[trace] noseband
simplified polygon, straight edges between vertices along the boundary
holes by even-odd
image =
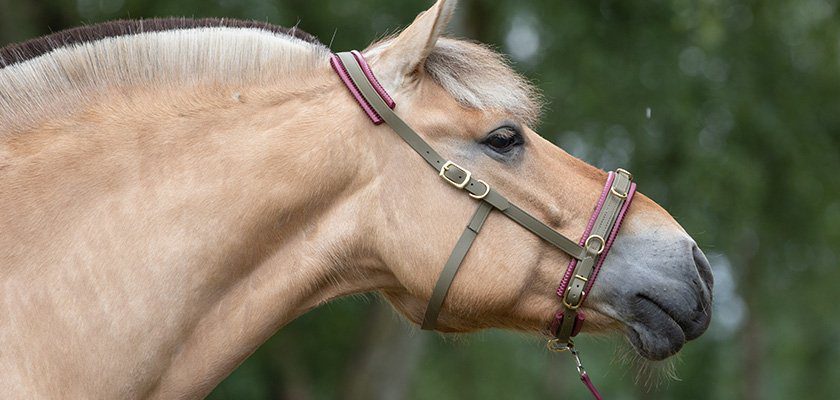
[[[482,180],[478,179],[469,171],[450,160],[443,158],[393,111],[396,104],[380,84],[359,51],[334,54],[330,61],[332,67],[357,102],[375,125],[385,122],[436,171],[446,183],[463,190],[478,203],[478,207],[456,244],[445,265],[433,290],[421,327],[426,330],[434,330],[439,313],[457,271],[491,211],[495,209],[536,235],[572,257],[557,290],[562,306],[548,329],[555,338],[549,341],[548,348],[554,351],[568,351],[574,356],[581,379],[597,399],[601,398],[582,366],[572,339],[580,330],[586,316],[579,309],[589,293],[635,193],[636,186],[630,173],[622,169],[609,173],[603,190],[581,239],[576,242],[562,235],[512,203]]]

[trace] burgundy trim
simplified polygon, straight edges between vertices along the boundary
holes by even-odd
[[[375,125],[383,124],[384,120],[375,110],[365,98],[350,77],[345,66],[337,55],[333,54],[330,60],[330,64],[352,96]],[[359,52],[354,50],[351,53],[357,61],[368,80],[382,99],[388,106],[392,110],[396,105],[394,101],[385,90],[378,81],[367,63]]]
[[[578,244],[584,246],[586,240],[592,231],[595,221],[603,206],[612,184],[615,178],[614,172],[609,172],[604,188],[593,212],[586,228],[581,237]],[[574,258],[572,258],[564,274],[556,293],[562,298],[577,264],[578,260]]]
[[[559,329],[562,324],[564,313],[562,310],[557,312],[553,321],[551,325],[550,330],[551,334],[556,337]],[[585,313],[579,311],[576,315],[576,320],[573,326],[571,336],[576,336],[580,331],[585,320]]]
[[[556,337],[559,329],[562,323],[563,313],[563,311],[558,311],[555,315],[553,319],[549,328],[549,332],[551,333],[552,337]]]
[[[603,251],[593,271],[590,279],[584,289],[584,293],[581,301],[584,301],[588,296],[591,287],[594,283],[610,249],[615,239],[620,228],[626,213],[634,197],[636,190],[636,184],[632,182],[628,191],[626,199],[620,212],[617,218],[612,231],[608,238]]]
[[[384,122],[382,118],[370,105],[360,92],[350,77],[349,74],[341,61],[337,55],[331,55],[330,64],[352,96],[375,125],[378,125]]]
[[[619,213],[602,251],[594,268],[591,277],[584,288],[581,300],[581,304],[587,298],[591,288],[594,283],[608,253],[616,237],[636,190],[636,184],[631,182],[626,199]],[[609,172],[604,188],[586,227],[579,241],[579,245],[584,246],[586,241],[592,230],[598,215],[601,211],[615,179],[615,172]],[[558,288],[556,293],[562,300],[578,261],[573,257],[566,270]],[[549,329],[555,337],[561,325],[564,314],[562,309],[556,313]],[[578,312],[572,331],[571,336],[576,336],[579,332],[585,319],[582,312]]]
[[[576,320],[574,325],[573,326],[572,332],[571,336],[575,336],[579,333],[582,328],[582,326],[585,321],[585,313],[581,311],[579,311],[576,315]]]
[[[394,101],[380,83],[370,68],[369,64],[366,61],[361,53],[356,50],[351,51],[351,53],[358,62],[367,78],[381,98],[385,101],[389,108],[394,109],[396,105]]]

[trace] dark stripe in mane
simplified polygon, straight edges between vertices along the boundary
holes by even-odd
[[[157,18],[144,20],[119,20],[65,30],[17,44],[12,44],[0,49],[0,68],[33,59],[57,49],[78,44],[114,37],[133,35],[148,32],[154,32],[184,29],[215,27],[248,28],[264,30],[269,32],[287,35],[320,46],[324,46],[316,37],[295,27],[291,28],[282,27],[263,22],[231,19],[208,18],[204,19],[172,18]]]

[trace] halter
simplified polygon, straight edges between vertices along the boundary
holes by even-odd
[[[471,172],[452,161],[443,158],[393,111],[396,104],[380,84],[361,54],[355,51],[333,54],[330,64],[356,101],[376,126],[384,122],[437,171],[444,182],[464,191],[478,202],[478,206],[452,251],[434,287],[421,327],[425,330],[434,330],[439,313],[457,271],[491,211],[495,209],[536,235],[572,257],[556,293],[560,297],[562,306],[548,329],[556,337],[548,342],[548,349],[558,352],[567,351],[574,357],[580,378],[596,399],[602,399],[583,367],[572,339],[580,330],[586,317],[579,309],[586,298],[613,242],[634,195],[636,186],[629,171],[621,169],[610,172],[598,202],[581,239],[577,243],[549,227],[511,202],[483,181],[473,176]]]

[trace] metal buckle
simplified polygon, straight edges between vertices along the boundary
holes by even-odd
[[[599,235],[592,235],[587,238],[584,245],[584,248],[588,251],[590,250],[589,246],[591,240],[596,239],[600,242],[600,246],[598,250],[595,254],[600,255],[603,251],[605,247],[605,242],[604,238]]]
[[[477,199],[482,199],[486,197],[489,193],[490,192],[490,188],[489,184],[480,179],[476,181],[484,185],[486,189],[483,193],[479,195],[475,195],[470,192],[467,194],[471,197]]]
[[[550,351],[559,353],[567,351],[573,347],[571,340],[567,343],[561,344],[559,339],[556,338],[548,340],[546,346]]]
[[[622,193],[617,191],[614,185],[610,190],[612,194],[613,194],[622,199],[624,199],[627,197],[627,193]]]
[[[471,176],[471,172],[460,166],[451,161],[448,161],[441,167],[439,175],[441,177],[446,181],[459,189],[463,189],[467,185],[470,180]],[[453,166],[464,172],[465,174],[463,181],[459,183],[449,178],[445,173]]]
[[[633,180],[633,174],[626,170],[621,168],[617,168],[615,172],[618,174],[623,174],[627,176],[629,180]]]
[[[575,310],[579,308],[581,306],[586,293],[585,291],[581,291],[581,295],[580,295],[578,303],[574,305],[569,304],[567,299],[571,289],[571,286],[569,286],[566,291],[566,292],[563,297],[562,300],[564,306],[571,310]]]

